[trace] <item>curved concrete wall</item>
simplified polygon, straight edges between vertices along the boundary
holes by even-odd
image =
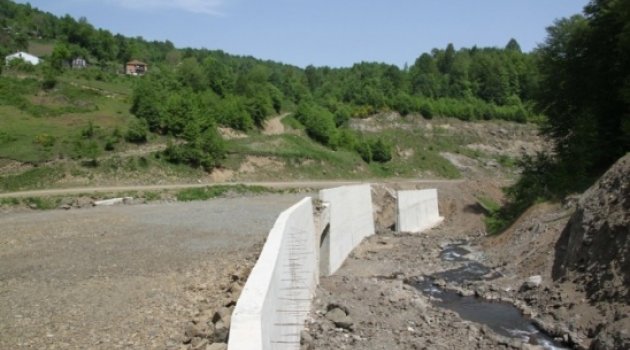
[[[354,248],[359,245],[364,238],[375,234],[371,192],[371,188],[369,184],[364,185],[344,186],[320,191],[319,198],[330,205],[330,225],[328,241],[320,252],[320,259],[328,263],[320,265],[320,275],[329,275],[334,273],[341,265]]]
[[[410,232],[415,233],[423,231],[432,227],[440,223],[444,219],[439,215],[437,191],[436,189],[423,190],[397,191],[398,203],[397,230],[401,232]]]
[[[229,350],[286,349],[300,349],[300,332],[310,309],[310,302],[315,290],[318,279],[317,252],[318,246],[314,223],[312,200],[308,197],[286,210],[279,216],[270,232],[261,254],[246,283],[233,313],[228,346]]]

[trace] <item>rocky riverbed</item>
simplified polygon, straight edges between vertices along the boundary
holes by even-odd
[[[440,211],[447,218],[442,225],[422,234],[407,234],[390,231],[391,223],[386,206],[377,208],[379,232],[362,243],[333,276],[323,277],[318,288],[313,311],[302,336],[302,349],[550,349],[563,348],[605,350],[630,349],[630,309],[626,300],[628,287],[627,271],[619,268],[626,263],[625,254],[628,248],[628,169],[613,168],[613,174],[598,183],[582,197],[569,198],[565,203],[537,205],[524,214],[508,231],[499,236],[489,237],[485,234],[482,211],[476,201],[476,195],[497,193],[485,183],[471,181],[457,185],[439,187]],[[606,247],[597,240],[597,232],[604,232],[616,244],[610,255],[603,251],[591,253],[588,246]],[[569,222],[584,229],[579,232],[579,239],[594,243],[566,244],[577,239],[573,237],[562,240]],[[563,244],[573,250],[586,249],[592,273],[587,272],[584,259],[568,258]],[[563,275],[557,272],[559,261],[567,261],[571,264]],[[496,319],[506,317],[511,326],[491,325]],[[498,309],[496,317],[484,316],[488,302],[490,308]],[[387,197],[394,192],[380,187],[374,194]],[[522,322],[523,328],[513,327]]]

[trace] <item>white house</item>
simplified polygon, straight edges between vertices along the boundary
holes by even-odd
[[[41,60],[37,57],[31,54],[24,52],[16,52],[16,53],[6,56],[5,61],[6,65],[9,65],[9,62],[15,59],[21,59],[33,65],[37,65],[39,64]]]

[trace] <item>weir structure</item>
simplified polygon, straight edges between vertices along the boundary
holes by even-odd
[[[232,316],[228,346],[228,350],[298,350],[300,346],[300,333],[303,329],[320,276],[333,274],[343,263],[352,250],[365,238],[374,234],[374,218],[370,184],[365,184],[321,190],[318,198],[323,202],[315,215],[311,196],[305,198],[280,214],[269,234],[259,258],[251,272],[238,300]],[[440,223],[442,219],[439,215],[436,189],[415,191],[398,191],[398,231],[420,232]]]

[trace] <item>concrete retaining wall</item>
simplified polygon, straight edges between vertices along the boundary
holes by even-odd
[[[300,333],[308,315],[320,274],[327,275],[334,273],[339,268],[350,253],[366,237],[375,234],[370,184],[321,190],[319,196],[324,203],[318,210],[317,219],[313,213],[313,204],[309,196],[280,214],[269,234],[260,256],[249,276],[232,315],[228,350],[239,350],[300,349]],[[398,231],[418,232],[436,225],[444,219],[439,216],[436,190],[398,191]]]
[[[320,265],[320,275],[332,275],[342,264],[353,249],[360,244],[364,238],[375,234],[371,190],[369,183],[362,185],[346,186],[330,189],[320,190],[319,199],[330,204],[330,224],[327,242],[323,236],[322,247],[320,254],[320,260],[327,263]]]
[[[308,197],[286,210],[279,216],[270,232],[261,254],[246,283],[233,313],[228,348],[230,350],[300,349],[300,332],[310,309],[311,299],[314,294],[318,279],[317,253],[318,245],[314,222],[312,200]]]
[[[444,219],[439,215],[437,189],[422,190],[398,191],[397,194],[398,199],[397,230],[401,232],[420,232],[430,228],[440,223]]]

